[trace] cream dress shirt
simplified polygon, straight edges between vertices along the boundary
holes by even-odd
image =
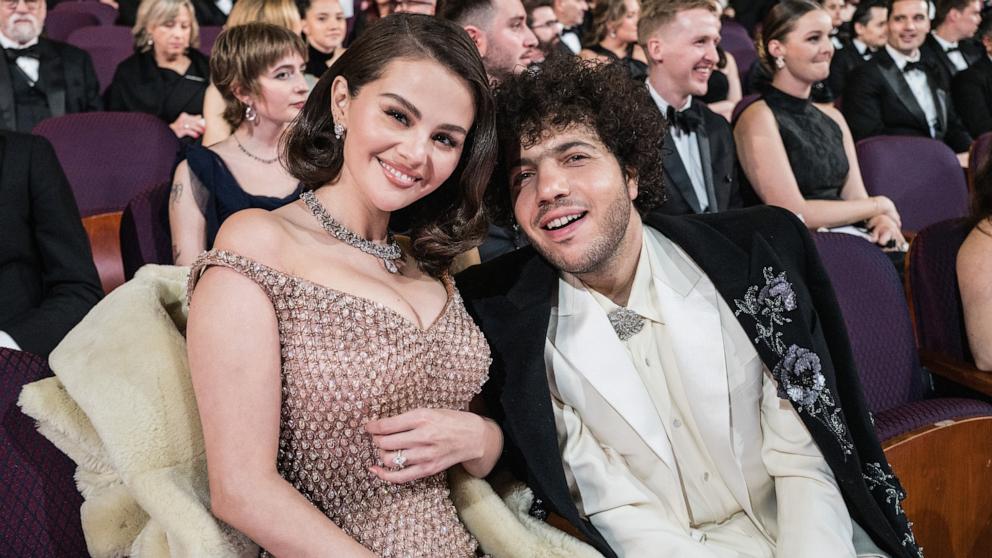
[[[589,403],[593,395],[577,368],[552,365],[557,360],[547,357],[565,343],[558,339],[559,307],[553,308],[546,349],[547,371],[566,479],[579,511],[595,525],[618,556],[696,558],[838,558],[855,556],[855,543],[873,550],[860,556],[884,556],[850,518],[831,471],[795,411],[777,398],[774,382],[746,339],[735,350],[753,357],[748,362],[761,368],[759,373],[735,375],[727,394],[728,406],[746,391],[754,390],[753,409],[736,409],[726,427],[738,451],[719,458],[741,461],[747,469],[739,479],[748,479],[748,506],[771,518],[760,526],[735,497],[708,448],[686,392],[686,383],[694,380],[694,371],[678,367],[677,347],[672,347],[670,329],[685,326],[665,318],[680,313],[661,304],[656,277],[667,273],[673,283],[693,281],[679,275],[678,267],[689,265],[698,279],[693,288],[705,296],[725,306],[708,277],[676,246],[655,230],[646,228],[628,307],[646,318],[644,329],[622,344],[650,398],[651,409],[636,409],[655,418],[671,447],[675,465],[672,469],[647,450],[633,460],[630,447],[610,447],[601,440],[619,429],[615,418],[597,414]],[[742,439],[732,423],[739,413],[761,413],[761,439]],[[611,300],[583,286],[575,277],[562,273],[558,287],[590,293],[603,317],[617,306]],[[621,342],[615,338],[588,341],[592,343]],[[723,352],[723,346],[714,341],[713,350]],[[675,262],[673,252],[684,259]],[[728,307],[724,315],[733,316]]]

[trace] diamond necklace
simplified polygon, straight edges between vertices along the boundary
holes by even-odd
[[[248,151],[240,141],[235,133],[231,133],[237,145],[242,152],[249,157],[264,164],[270,164],[275,163],[279,159],[278,155],[275,157],[270,159],[266,159],[258,156]]]
[[[387,271],[394,274],[400,272],[396,262],[402,257],[402,251],[391,233],[387,232],[387,238],[385,244],[379,244],[364,238],[355,233],[331,217],[324,207],[317,199],[313,191],[309,190],[301,193],[300,197],[314,216],[318,219],[323,229],[335,238],[374,257],[381,259]]]

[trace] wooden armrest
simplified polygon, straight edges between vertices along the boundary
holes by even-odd
[[[963,386],[974,390],[992,398],[992,372],[980,371],[973,365],[931,352],[921,352],[921,361],[923,366],[935,374]]]

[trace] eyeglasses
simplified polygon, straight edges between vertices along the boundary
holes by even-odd
[[[37,8],[40,4],[41,0],[0,0],[0,5],[7,9],[11,11],[16,10],[21,1],[23,1],[28,9],[33,10]]]

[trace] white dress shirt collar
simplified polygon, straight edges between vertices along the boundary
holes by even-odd
[[[958,47],[960,43],[956,42],[951,42],[946,40],[941,37],[936,33],[931,33],[931,34],[945,52],[949,49]]]
[[[856,49],[859,54],[863,56],[871,52],[869,47],[863,42],[856,38],[852,39],[852,43]]]
[[[670,105],[657,91],[653,86],[649,80],[646,81],[649,93],[663,115],[667,113],[667,110]],[[692,97],[691,95],[686,98],[686,100],[682,106],[675,109],[679,112],[686,110],[691,106],[692,101]]]
[[[12,48],[20,49],[27,48],[34,45],[38,43],[38,36],[29,41],[23,44],[20,44],[12,40],[2,33],[0,33],[0,47],[5,49]]]
[[[895,49],[890,45],[886,43],[885,48],[888,53],[895,63],[898,69],[902,71],[906,64],[910,62],[918,62],[921,58],[921,53],[919,49],[916,50],[913,55],[909,56],[904,55]]]

